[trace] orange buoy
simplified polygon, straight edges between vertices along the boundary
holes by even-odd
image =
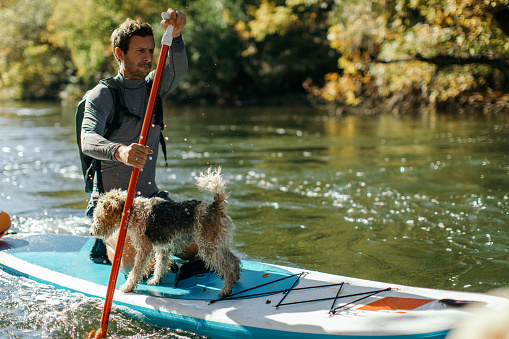
[[[11,225],[11,220],[9,216],[5,211],[1,210],[0,211],[0,238],[7,233],[7,232]]]

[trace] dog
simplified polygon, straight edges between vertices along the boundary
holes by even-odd
[[[164,280],[173,261],[171,256],[180,253],[193,241],[199,246],[198,257],[203,260],[207,268],[218,274],[224,281],[219,296],[223,297],[231,294],[234,284],[239,281],[241,269],[240,259],[231,252],[230,247],[235,226],[231,218],[227,213],[227,196],[225,192],[226,183],[221,174],[221,166],[215,170],[209,168],[206,174],[202,173],[196,179],[196,184],[199,190],[215,192],[213,202],[190,200],[179,202],[158,198],[135,197],[129,215],[127,231],[136,250],[134,266],[127,276],[127,281],[119,288],[125,293],[132,291],[139,282],[150,275],[149,262],[153,256],[155,261],[153,276],[146,282],[151,285],[158,285]],[[100,196],[93,214],[92,235],[105,240],[119,229],[127,192],[118,189],[114,189]]]

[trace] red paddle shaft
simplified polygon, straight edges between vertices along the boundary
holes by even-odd
[[[107,290],[101,321],[101,327],[95,338],[106,338],[109,318],[121,260],[123,248],[127,231],[129,215],[135,193],[140,170],[137,168],[133,168],[130,180],[126,199],[123,211],[120,225],[121,225],[118,237]],[[169,26],[166,31],[163,37],[163,43],[159,57],[151,90],[147,108],[145,115],[141,133],[139,140],[139,144],[146,145],[148,135],[161,78],[169,47],[171,45],[173,26]]]

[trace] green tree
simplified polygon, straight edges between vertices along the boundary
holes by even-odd
[[[448,104],[474,104],[479,101],[499,100],[507,92],[509,69],[509,46],[506,27],[509,12],[506,0],[497,1],[465,0],[450,1],[440,0],[393,0],[381,1],[361,0],[357,1],[336,1],[336,6],[332,12],[328,38],[332,47],[341,53],[337,70],[326,75],[326,86],[320,86],[309,83],[307,87],[313,98],[322,103],[327,103],[337,107],[357,106],[368,112],[377,111],[382,101],[387,109],[421,105],[432,107]]]
[[[236,23],[235,28],[243,45],[242,56],[243,69],[253,80],[254,87],[252,91],[257,96],[279,95],[303,92],[302,84],[306,81],[312,81],[319,84],[323,83],[323,74],[335,68],[337,61],[338,53],[331,49],[327,40],[328,16],[334,1],[296,0],[288,0],[279,4],[275,2],[264,0],[256,5],[246,5],[246,11],[247,19]]]
[[[2,24],[0,28],[0,43],[2,47],[0,51],[0,98],[7,99],[44,99],[56,97],[61,90],[61,86],[67,79],[68,74],[66,72],[68,56],[66,51],[51,43],[46,32],[46,23],[52,13],[52,8],[47,0],[19,0],[3,2],[0,8],[0,20]]]
[[[189,60],[189,70],[178,90],[180,100],[190,102],[215,103],[232,103],[239,100],[239,86],[248,81],[244,81],[244,75],[240,58],[241,47],[232,25],[232,21],[242,19],[244,15],[242,11],[243,1],[239,0],[220,0],[216,1],[202,0],[185,1],[185,5],[174,5],[185,13],[188,19],[188,24],[185,29],[184,38]]]
[[[177,92],[178,100],[193,102],[242,104],[247,102],[264,103],[267,97],[307,92],[311,102],[340,110],[358,108],[365,113],[414,107],[433,107],[450,104],[468,106],[491,104],[492,109],[506,108],[509,97],[509,0],[216,0],[178,0],[171,5],[180,9],[189,17],[184,36],[189,58],[189,72]],[[0,4],[0,18],[4,24],[0,29],[0,98],[32,99],[37,98],[70,98],[72,102],[97,83],[99,79],[116,73],[117,66],[112,54],[109,39],[114,28],[128,17],[150,22],[154,26],[157,42],[163,33],[159,26],[160,14],[169,5],[161,0],[99,0],[93,1],[71,0],[3,0]]]

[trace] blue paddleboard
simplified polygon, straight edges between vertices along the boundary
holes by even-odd
[[[243,260],[240,280],[229,297],[223,298],[218,297],[223,281],[213,273],[203,274],[181,281],[177,289],[174,285],[174,274],[170,273],[160,286],[151,286],[141,281],[133,292],[124,293],[116,289],[113,304],[124,306],[123,310],[131,316],[157,326],[174,328],[214,338],[297,338],[350,339],[442,339],[462,321],[468,320],[471,315],[471,309],[457,306],[474,305],[485,310],[501,310],[509,308],[509,299],[483,294],[429,289],[384,283]],[[0,239],[0,270],[60,288],[98,298],[105,298],[111,265],[96,264],[89,260],[89,254],[93,241],[90,237],[45,234],[29,235],[24,234],[14,235],[10,234]],[[117,288],[126,281],[121,273],[117,280]]]
[[[68,276],[88,281],[100,285],[107,286],[112,265],[97,264],[92,262],[88,255],[94,241],[94,238],[60,235],[31,235],[20,239],[5,239],[0,242],[0,250],[22,260]],[[217,299],[223,282],[217,275],[211,273],[201,274],[181,281],[178,288],[174,287],[175,274],[170,272],[161,285],[156,286],[148,285],[143,282],[138,284],[134,293],[169,298],[204,300],[210,300]],[[235,285],[233,293],[264,284],[270,279],[274,280],[293,275],[294,274],[284,269],[253,261],[242,261],[243,272],[239,283]],[[273,291],[290,288],[293,281],[283,281],[258,288],[256,293],[265,293],[269,294]],[[12,267],[3,266],[4,270],[17,275],[26,275]],[[117,288],[126,282],[126,277],[120,272],[117,282]],[[50,281],[34,279],[44,283],[50,283]],[[36,278],[31,275],[26,278]]]

